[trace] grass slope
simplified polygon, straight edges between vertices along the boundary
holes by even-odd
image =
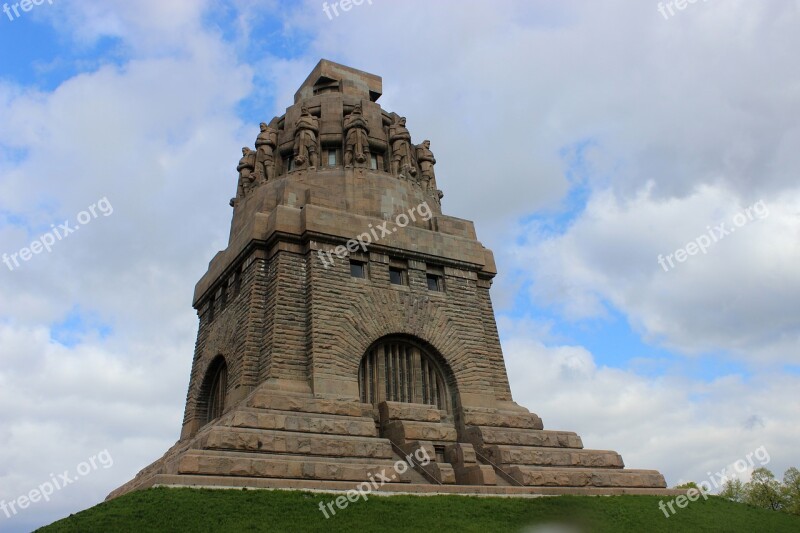
[[[160,488],[130,494],[72,516],[40,530],[45,533],[68,532],[92,533],[143,532],[336,532],[371,531],[394,532],[422,531],[447,532],[510,532],[537,531],[532,526],[557,523],[573,525],[579,532],[755,532],[800,532],[800,518],[734,503],[715,497],[694,502],[667,519],[658,507],[659,497],[644,496],[592,497],[567,496],[526,499],[463,497],[459,496],[373,496],[367,501],[358,500],[327,520],[319,509],[319,501],[330,502],[334,495],[281,491],[173,489]]]

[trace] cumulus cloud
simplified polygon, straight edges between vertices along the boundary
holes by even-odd
[[[721,186],[701,186],[692,194],[682,198],[656,199],[649,185],[633,198],[621,199],[610,190],[596,192],[576,221],[566,231],[553,235],[538,222],[531,223],[524,233],[526,243],[517,247],[517,265],[535,280],[530,298],[559,307],[563,315],[572,319],[602,316],[608,304],[624,312],[646,338],[689,353],[726,349],[754,363],[764,360],[797,363],[800,319],[793,310],[800,291],[800,275],[795,268],[800,258],[797,238],[800,233],[800,190],[793,190],[765,199],[754,198],[752,203],[740,201],[739,197]]]
[[[795,444],[800,438],[800,431],[795,424],[788,423],[800,409],[800,403],[793,392],[797,385],[796,377],[767,372],[750,380],[736,374],[722,375],[708,383],[685,376],[646,377],[631,371],[599,365],[594,356],[583,347],[559,344],[547,345],[524,335],[511,335],[504,346],[514,400],[542,417],[546,429],[576,431],[583,439],[584,447],[592,449],[612,449],[620,453],[629,468],[658,469],[664,474],[670,487],[688,481],[698,482],[708,479],[708,472],[718,472],[763,446],[770,454],[769,468],[780,475],[797,461]]]

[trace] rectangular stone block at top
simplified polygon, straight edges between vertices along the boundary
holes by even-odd
[[[596,487],[619,488],[666,488],[666,483],[662,475],[656,471],[646,470],[590,470],[573,468],[569,469],[561,469],[541,467],[518,466],[503,469],[516,480],[525,486],[546,487]]]
[[[274,430],[281,430],[308,433],[361,436],[366,437],[378,437],[377,430],[373,418],[337,418],[332,415],[326,416],[310,416],[303,414],[296,415],[279,413],[262,412],[254,411],[242,411],[235,413],[229,425],[235,427]]]
[[[342,400],[320,399],[307,397],[282,394],[270,391],[256,393],[249,403],[251,407],[274,410],[324,414],[359,417],[372,417],[373,409],[371,405],[361,403],[356,401]]]
[[[517,428],[542,430],[543,426],[542,420],[537,415],[530,413],[511,413],[488,409],[476,409],[464,408],[464,424],[467,426],[481,426],[494,427]]]
[[[206,449],[249,451],[337,457],[356,457],[390,459],[394,456],[390,444],[386,439],[370,438],[360,438],[311,434],[301,434],[277,431],[267,431],[220,427],[212,430],[203,440],[201,446]]]
[[[180,458],[176,473],[188,475],[205,475],[264,478],[307,479],[361,482],[369,480],[370,474],[383,473],[389,477],[396,475],[395,482],[410,482],[408,471],[403,474],[395,473],[393,461],[374,460],[366,462],[327,461],[321,458],[317,460],[306,457],[301,460],[293,457],[267,455],[252,457],[245,454],[233,454],[225,452],[189,452]]]
[[[406,420],[428,422],[440,422],[442,419],[442,413],[435,406],[422,404],[405,403],[385,401],[379,405],[380,418],[382,422],[393,420]]]
[[[403,444],[410,441],[436,441],[455,442],[457,439],[457,432],[454,426],[441,423],[432,423],[408,421],[391,421],[383,426],[384,434],[393,442],[397,444]]]
[[[612,451],[578,450],[558,448],[524,447],[500,445],[491,445],[483,448],[483,452],[495,463],[502,464],[548,466],[562,466],[608,468],[623,468],[624,464],[620,455]]]
[[[570,432],[487,427],[481,426],[466,427],[465,435],[472,444],[479,448],[483,448],[488,445],[495,444],[559,448],[572,448],[579,449],[584,448],[581,439],[577,434]]]

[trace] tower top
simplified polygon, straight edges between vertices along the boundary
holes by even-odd
[[[373,102],[377,101],[382,94],[382,77],[327,60],[322,58],[295,94],[294,99],[295,103],[299,103],[300,101],[317,95],[331,92],[362,97]]]

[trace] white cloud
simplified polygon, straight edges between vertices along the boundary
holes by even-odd
[[[622,454],[626,467],[661,470],[670,486],[691,480],[699,482],[708,478],[707,472],[717,472],[762,446],[768,450],[771,460],[767,466],[780,477],[786,469],[797,464],[796,443],[800,437],[800,428],[790,422],[800,409],[800,402],[794,393],[797,385],[796,377],[765,372],[748,379],[738,375],[721,376],[709,383],[679,376],[651,378],[628,371],[597,365],[592,354],[581,347],[565,345],[546,346],[533,338],[514,336],[503,346],[515,401],[541,416],[546,429],[575,431],[582,436],[585,448],[612,449]]]
[[[534,223],[525,234],[528,243],[517,248],[518,267],[535,280],[531,297],[539,302],[558,306],[571,318],[595,317],[604,314],[605,301],[624,312],[645,337],[689,353],[725,349],[755,363],[766,361],[799,362],[800,320],[793,308],[800,294],[800,274],[795,267],[800,261],[800,248],[797,244],[800,233],[800,190],[786,192],[776,197],[754,199],[746,204],[723,187],[702,185],[690,196],[666,200],[653,198],[647,186],[635,197],[624,201],[609,191],[596,192],[581,215],[563,234],[549,235]],[[675,252],[700,239],[709,244],[705,254],[695,249],[696,256],[684,256],[685,262],[679,262]],[[758,203],[760,216],[752,208],[750,220],[745,213]],[[657,261],[663,255],[663,266]]]

